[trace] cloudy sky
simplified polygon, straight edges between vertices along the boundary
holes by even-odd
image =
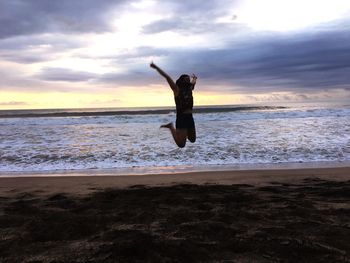
[[[174,105],[172,94],[166,83],[149,65],[152,60],[167,72],[175,79],[182,73],[195,74],[199,77],[195,92],[195,104],[203,105],[237,104],[336,101],[350,101],[350,0],[196,0],[186,1],[164,0],[160,1],[152,0],[76,0],[0,0],[0,109],[42,108],[163,106]]]

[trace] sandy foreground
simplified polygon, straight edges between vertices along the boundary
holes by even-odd
[[[0,262],[223,262],[350,262],[350,167],[275,169],[233,171],[208,171],[145,175],[111,176],[51,176],[0,178]]]

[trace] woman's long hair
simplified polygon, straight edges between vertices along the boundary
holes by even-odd
[[[190,76],[186,74],[181,75],[178,79],[177,78],[176,84],[180,89],[189,88],[193,89],[192,88],[193,84],[190,81]]]

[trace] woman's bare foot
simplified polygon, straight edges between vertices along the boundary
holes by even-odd
[[[160,128],[166,128],[171,129],[171,128],[173,125],[174,124],[170,122],[170,123],[163,125],[160,126]]]

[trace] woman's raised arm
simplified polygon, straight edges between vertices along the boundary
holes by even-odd
[[[178,88],[177,86],[170,76],[164,71],[155,64],[152,62],[151,61],[150,67],[156,69],[160,75],[164,77],[167,81],[169,85],[173,91],[175,95],[175,97],[178,93]]]

